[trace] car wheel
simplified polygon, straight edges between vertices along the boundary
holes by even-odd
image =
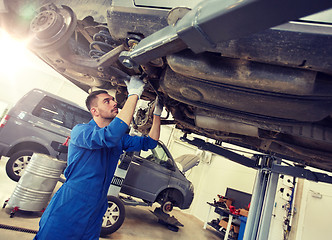
[[[23,151],[14,152],[16,153],[12,154],[7,162],[6,167],[6,172],[9,178],[10,178],[15,181],[19,181],[19,180],[22,175],[25,168],[29,162],[33,153],[32,151],[28,150],[21,150]]]
[[[112,233],[116,231],[120,228],[124,221],[125,217],[125,208],[123,202],[118,198],[113,196],[109,196],[107,197],[108,201],[108,207],[103,217],[102,227],[101,230],[101,236],[107,235]]]
[[[164,213],[168,213],[172,211],[173,209],[173,203],[171,201],[168,201],[164,202],[161,206],[161,208]]]

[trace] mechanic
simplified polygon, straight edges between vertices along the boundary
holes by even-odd
[[[128,99],[119,114],[117,104],[112,96],[105,91],[101,90],[90,93],[86,100],[87,107],[91,113],[93,118],[88,124],[79,124],[72,129],[68,152],[68,165],[64,173],[66,178],[65,182],[52,198],[39,223],[39,230],[34,239],[40,240],[99,239],[103,217],[108,206],[107,197],[107,193],[117,165],[120,155],[125,151],[136,151],[152,149],[156,147],[159,139],[160,131],[160,116],[163,107],[157,99],[154,111],[153,123],[148,136],[130,136],[126,134],[134,113],[136,105],[144,89],[144,83],[136,76],[132,76],[130,81],[126,81],[128,93]]]

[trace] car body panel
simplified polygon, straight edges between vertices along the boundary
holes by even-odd
[[[151,202],[154,202],[158,194],[167,187],[171,176],[171,170],[165,169],[166,171],[163,171],[164,169],[161,169],[160,166],[143,158],[137,158],[139,157],[133,159],[130,166],[122,187],[123,191],[130,195],[139,195],[142,196],[141,198]],[[135,193],[133,193],[137,191],[141,192],[137,194]]]
[[[177,167],[170,153],[162,142],[159,142],[156,148],[148,151],[135,152],[131,159],[131,162],[124,180],[122,184],[120,192],[128,195],[142,199],[147,202],[156,202],[160,197],[164,197],[160,195],[164,193],[168,190],[177,191],[180,193],[179,197],[181,201],[176,203],[176,206],[182,209],[186,209],[190,207],[194,194],[193,189],[189,187],[192,185],[180,171]]]

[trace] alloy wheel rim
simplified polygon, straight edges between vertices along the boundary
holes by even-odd
[[[24,170],[29,162],[31,158],[31,156],[22,156],[18,158],[17,158],[14,163],[13,166],[13,171],[16,175],[21,176],[22,176]]]
[[[111,226],[115,224],[119,218],[120,212],[119,207],[113,202],[109,202],[109,205],[103,217],[103,220],[102,227],[107,227]]]

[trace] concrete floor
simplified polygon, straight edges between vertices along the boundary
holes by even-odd
[[[168,229],[165,226],[158,223],[158,219],[151,213],[157,205],[153,205],[152,207],[146,207],[138,206],[134,207],[130,206],[126,206],[126,217],[124,223],[118,231],[102,239],[127,240],[161,240],[184,239],[203,240],[207,239],[212,240],[217,240],[221,238],[216,232],[216,231],[209,227],[205,231],[203,228],[203,222],[191,215],[184,213],[176,208],[170,214],[177,218],[185,227],[180,227],[178,232],[174,232]],[[10,208],[8,207],[0,209],[0,225],[3,225],[28,229],[37,231],[41,213],[37,212],[27,212],[21,211],[17,212],[13,218],[9,218]],[[5,171],[5,167],[7,159],[3,158],[0,161],[0,207],[10,197],[17,183],[9,179]],[[0,228],[0,240],[14,240],[18,239],[23,240],[33,240],[34,234],[4,229]]]

